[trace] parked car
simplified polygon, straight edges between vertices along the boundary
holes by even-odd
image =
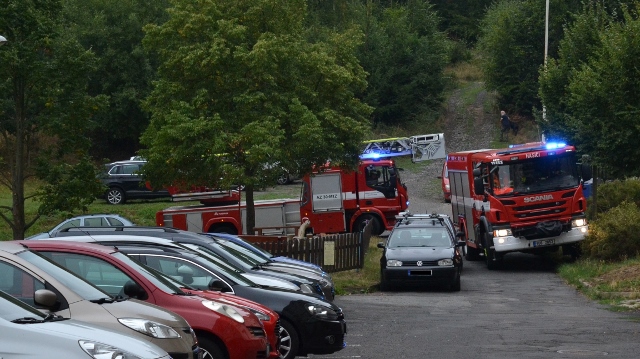
[[[73,272],[116,298],[132,298],[151,303],[172,311],[184,317],[194,330],[205,359],[219,358],[244,359],[267,358],[270,350],[265,326],[257,317],[258,311],[254,311],[200,296],[189,295],[167,280],[132,260],[117,249],[92,243],[82,243],[56,240],[26,241],[26,246]],[[275,328],[277,318],[272,318],[270,333],[271,337],[276,337]]]
[[[443,164],[443,168],[440,176],[437,177],[441,179],[441,185],[443,192],[444,199],[447,203],[451,202],[451,194],[449,178],[447,163],[445,161]]]
[[[136,226],[132,221],[117,214],[90,214],[88,215],[83,215],[70,218],[62,222],[47,232],[43,232],[26,238],[27,239],[38,239],[51,238],[59,231],[68,228],[95,227],[124,226]]]
[[[148,341],[126,335],[121,332],[116,332],[90,323],[73,320],[55,315],[47,315],[0,290],[0,348],[0,358],[21,358],[28,359],[51,358],[80,359],[92,358],[97,359],[106,357],[113,358],[165,359],[171,359],[166,351]]]
[[[283,256],[276,256],[264,249],[244,239],[237,235],[224,233],[200,233],[204,235],[214,236],[226,239],[239,245],[244,247],[259,256],[270,262],[288,263],[311,268],[315,270],[322,271],[322,267],[313,263]]]
[[[284,268],[262,265],[263,260],[256,261],[232,250],[228,249],[217,242],[224,241],[216,237],[199,234],[192,232],[163,227],[151,227],[135,226],[137,227],[89,228],[78,229],[69,228],[56,234],[56,238],[65,238],[69,236],[88,235],[94,236],[103,235],[111,235],[150,236],[167,239],[177,243],[190,244],[193,250],[202,250],[214,260],[225,262],[217,264],[232,267],[228,269],[239,273],[250,281],[260,285],[299,290],[307,294],[317,294],[328,300],[333,300],[335,293],[334,283],[328,274],[305,270],[301,268]],[[281,281],[288,281],[288,286]]]
[[[316,297],[288,290],[261,287],[233,271],[228,270],[226,266],[221,266],[192,250],[184,248],[166,239],[138,236],[71,236],[63,239],[84,242],[98,242],[104,245],[117,246],[119,250],[137,261],[155,269],[195,288],[203,290],[212,290],[235,295],[259,303],[272,309],[279,314],[281,335],[280,358],[291,359],[297,355],[304,356],[308,354],[328,354],[336,352],[345,347],[346,322],[341,308],[332,303]]]
[[[116,331],[151,342],[167,351],[172,358],[198,358],[199,349],[194,332],[184,318],[168,310],[136,300],[117,299],[35,252],[29,250],[22,245],[23,241],[0,241],[0,289],[16,298],[49,314],[97,324]]]
[[[460,248],[466,243],[457,239],[460,235],[454,232],[453,225],[449,216],[445,214],[415,215],[408,214],[399,217],[396,224],[385,242],[378,243],[378,248],[382,248],[383,252],[380,261],[380,287],[384,290],[400,284],[408,285],[443,284],[448,286],[453,291],[459,291],[461,287],[460,275],[463,267],[462,254]]]
[[[103,173],[99,176],[101,183],[107,187],[107,189],[104,195],[108,203],[116,205],[125,203],[128,199],[144,199],[167,198],[172,196],[167,189],[155,189],[151,187],[149,183],[145,181],[140,171],[147,162],[143,160],[124,160],[105,164]]]

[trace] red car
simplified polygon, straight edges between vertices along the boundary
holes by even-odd
[[[204,359],[218,358],[239,359],[262,359],[279,356],[277,345],[278,341],[276,330],[278,315],[266,307],[244,301],[235,301],[235,297],[230,298],[214,293],[191,290],[186,292],[181,290],[171,278],[136,262],[114,248],[91,243],[41,240],[43,241],[19,241],[25,246],[40,253],[85,279],[115,297],[139,299],[173,311],[186,319],[196,333]],[[257,315],[261,316],[264,321],[260,320]]]
[[[448,163],[444,162],[441,176],[437,177],[441,179],[441,183],[445,202],[451,202],[451,194],[449,180],[447,164]]]

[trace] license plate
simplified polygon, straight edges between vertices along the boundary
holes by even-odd
[[[533,247],[545,246],[554,245],[555,243],[555,239],[548,239],[544,240],[541,240],[533,241]]]

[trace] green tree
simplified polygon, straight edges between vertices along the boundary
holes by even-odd
[[[584,151],[592,155],[594,161],[613,177],[640,176],[640,149],[637,145],[637,140],[640,136],[640,129],[638,125],[638,117],[640,113],[640,70],[636,64],[640,54],[640,21],[636,8],[624,12],[623,21],[610,24],[601,35],[601,45],[595,52],[591,59],[575,73],[568,86],[569,98],[567,102],[567,110],[575,127],[575,140],[582,146]]]
[[[161,23],[166,21],[168,2],[164,0],[64,0],[64,15],[70,25],[65,31],[72,33],[85,48],[90,48],[97,58],[96,69],[89,85],[89,93],[94,96],[102,94],[109,96],[109,104],[105,110],[95,115],[92,129],[89,135],[92,139],[91,155],[95,158],[114,160],[121,160],[133,155],[140,147],[139,138],[149,123],[149,114],[141,108],[141,102],[151,91],[151,82],[155,75],[157,64],[142,48],[143,26],[149,23]]]
[[[372,19],[367,25],[367,42],[360,50],[360,57],[362,65],[369,74],[368,80],[369,85],[364,98],[366,102],[374,107],[373,124],[396,125],[413,121],[438,111],[441,103],[444,86],[443,70],[448,60],[449,44],[444,34],[438,30],[439,19],[427,0],[413,0],[402,6],[390,7],[382,10],[379,17]]]
[[[253,190],[273,181],[273,164],[297,167],[302,173],[311,172],[312,166],[325,164],[327,160],[351,169],[355,167],[371,109],[356,97],[366,87],[365,74],[355,56],[355,48],[361,43],[361,34],[354,31],[335,34],[323,42],[311,43],[305,40],[303,23],[306,13],[305,0],[227,0],[207,1],[173,0],[169,19],[165,24],[145,26],[144,46],[160,56],[159,78],[146,104],[152,115],[150,126],[143,135],[142,141],[149,149],[142,153],[149,161],[144,170],[154,185],[180,184],[184,186],[207,184],[224,187],[234,184],[245,184],[247,205],[246,227],[252,229],[255,223]]]
[[[481,24],[481,36],[478,42],[478,48],[482,56],[482,65],[488,89],[496,91],[500,97],[501,106],[515,112],[530,116],[534,109],[541,109],[541,103],[538,96],[538,85],[539,69],[544,65],[545,33],[545,22],[546,10],[544,1],[532,0],[506,0],[493,3],[489,8]],[[563,31],[563,26],[570,17],[571,12],[581,9],[581,0],[550,0],[548,57],[555,57]]]
[[[581,125],[580,121],[573,121],[566,103],[570,100],[569,84],[581,67],[587,65],[597,51],[602,45],[600,34],[609,26],[614,19],[600,2],[592,2],[585,5],[583,10],[575,16],[564,32],[564,36],[559,45],[558,58],[550,58],[546,66],[540,69],[539,85],[539,95],[546,108],[546,115],[544,121],[538,122],[548,137],[565,139],[574,144],[578,144],[582,147],[578,142],[577,134]]]
[[[61,4],[59,0],[4,0],[0,6],[0,32],[10,41],[0,49],[0,131],[2,135],[0,142],[0,183],[12,192],[12,204],[0,206],[0,218],[12,228],[14,239],[23,239],[25,231],[42,215],[56,211],[69,211],[79,208],[84,208],[93,201],[101,188],[95,180],[95,170],[85,151],[91,143],[84,135],[92,113],[99,108],[102,99],[86,96],[88,76],[94,59],[91,52],[83,50],[74,39],[67,36],[61,31],[65,26],[60,22]],[[31,218],[26,218],[25,202],[29,200],[40,201],[39,211]],[[42,184],[34,193],[25,193],[25,181],[36,176]]]

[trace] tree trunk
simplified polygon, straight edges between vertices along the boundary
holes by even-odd
[[[25,120],[26,122],[25,93],[24,79],[21,75],[14,78],[14,88],[16,112],[15,119],[16,130],[15,137],[15,153],[14,162],[12,168],[12,206],[13,224],[12,228],[13,232],[13,239],[18,240],[24,239],[25,225],[25,210],[24,187],[24,169],[25,165],[24,160],[25,133],[26,129]]]
[[[255,233],[254,226],[255,228],[255,219],[256,219],[255,215],[254,192],[254,185],[248,185],[245,187],[246,205],[246,221],[245,226],[247,235],[254,235]]]

